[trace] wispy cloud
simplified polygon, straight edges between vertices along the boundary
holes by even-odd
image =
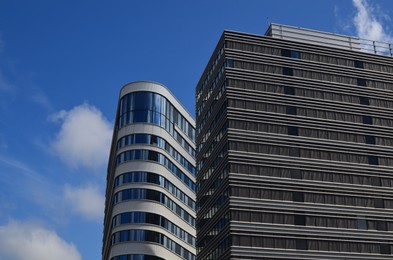
[[[355,27],[357,33],[360,38],[376,41],[389,43],[393,42],[393,38],[391,34],[388,30],[388,28],[385,22],[390,22],[391,20],[387,14],[382,12],[380,8],[376,5],[372,5],[366,0],[351,0],[357,12],[353,19],[353,23]]]
[[[110,146],[112,131],[112,126],[97,108],[96,108],[85,103],[75,107],[69,111],[63,110],[51,116],[51,121],[60,121],[62,124],[61,128],[56,137],[50,145],[53,150],[64,162],[74,167],[83,166],[92,169],[97,169],[107,163],[107,160]]]
[[[89,185],[85,187],[76,187],[68,185],[65,185],[64,190],[64,196],[66,203],[71,210],[73,212],[80,215],[88,220],[97,220],[101,221],[103,217],[104,211],[104,195],[100,191],[98,187],[93,185]]]
[[[24,201],[32,202],[46,210],[53,210],[53,208],[59,207],[58,202],[63,198],[56,191],[56,184],[51,182],[44,176],[40,173],[36,171],[31,167],[23,162],[6,156],[0,155],[0,183],[2,186],[2,190],[12,192],[12,194],[7,194],[15,199],[21,199]],[[15,178],[20,181],[15,182]],[[1,208],[4,205],[0,205]]]
[[[81,260],[82,258],[75,245],[64,240],[53,231],[45,228],[35,223],[31,223],[14,221],[10,221],[9,223],[3,226],[0,226],[0,259],[15,260],[39,260],[46,259],[69,260]]]
[[[53,109],[52,103],[50,101],[47,95],[45,94],[41,91],[37,89],[33,91],[35,92],[34,93],[31,98],[32,98],[33,102],[34,102],[44,108],[50,111],[54,110]]]
[[[36,175],[36,172],[32,169],[22,162],[11,158],[5,157],[0,155],[0,163],[1,163],[16,169],[18,170],[24,175],[27,173],[31,175],[29,176],[33,176],[30,174]]]

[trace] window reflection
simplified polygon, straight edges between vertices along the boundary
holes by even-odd
[[[182,191],[165,178],[157,174],[149,172],[127,172],[116,177],[115,182],[115,187],[128,183],[143,182],[151,183],[160,185],[166,189],[183,202],[195,211],[196,205],[195,201],[193,200]]]
[[[143,123],[141,122],[152,123],[158,125],[173,133],[173,124],[177,125],[192,141],[195,141],[195,129],[173,106],[167,99],[157,93],[147,92],[134,92],[124,96],[121,100],[120,105],[120,109],[119,128],[131,123]]]
[[[136,188],[134,189],[127,189],[117,192],[114,197],[114,205],[124,201],[129,200],[150,200],[158,202],[164,205],[169,208],[173,212],[179,216],[185,221],[192,226],[196,225],[195,224],[195,219],[186,211],[171,199],[163,193],[158,191],[149,189]]]
[[[145,223],[150,224],[157,225],[166,229],[173,234],[193,246],[195,246],[195,238],[190,234],[169,220],[162,216],[157,214],[152,213],[140,212],[124,212],[113,217],[112,222],[112,228],[120,225],[129,224],[136,224]]]
[[[138,230],[132,229],[130,230],[125,230],[114,233],[112,237],[112,244],[116,244],[121,242],[134,241],[143,241],[152,242],[160,244],[179,255],[184,259],[195,260],[195,255],[175,242],[175,241],[160,233],[155,231],[145,230]]]
[[[185,184],[192,190],[195,191],[195,183],[182,171],[170,160],[164,155],[155,151],[145,150],[130,150],[119,154],[116,159],[116,166],[120,164],[128,161],[137,160],[148,160],[157,162],[167,168]]]
[[[195,177],[196,172],[195,167],[186,159],[172,146],[164,139],[160,137],[155,135],[145,134],[131,134],[120,138],[117,144],[117,150],[127,145],[138,144],[145,144],[154,145],[166,150],[175,160],[181,164]]]

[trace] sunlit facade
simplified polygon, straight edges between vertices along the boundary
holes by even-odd
[[[357,38],[280,25],[273,24],[265,35],[225,31],[211,57],[196,88],[197,157],[197,260],[229,259],[292,260],[392,259],[393,229],[393,61],[391,49],[371,48],[373,53],[364,52],[362,42]]]
[[[108,168],[102,260],[134,260],[195,259],[195,225],[196,209],[195,192],[195,131],[193,118],[163,85],[152,82],[141,81],[128,84],[121,90]]]

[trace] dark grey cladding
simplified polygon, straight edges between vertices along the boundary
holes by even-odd
[[[277,37],[255,35],[225,30],[196,88],[197,160],[197,259],[319,259],[392,259],[393,229],[393,58],[330,45],[324,46],[317,43],[318,37],[313,36],[312,40],[294,41]],[[302,38],[300,28],[296,37]]]

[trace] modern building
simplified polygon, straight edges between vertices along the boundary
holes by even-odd
[[[196,88],[197,158],[197,259],[243,259],[276,260],[301,259],[314,260],[363,259],[372,260],[393,259],[393,62],[391,45],[366,42],[358,38],[281,25],[272,24],[265,35],[225,31],[219,41]]]
[[[104,260],[133,260],[196,259],[195,245],[196,241],[195,220],[196,215],[195,186],[195,123],[193,118],[166,88],[158,83],[141,81],[128,84],[121,89],[108,167],[102,258]]]

